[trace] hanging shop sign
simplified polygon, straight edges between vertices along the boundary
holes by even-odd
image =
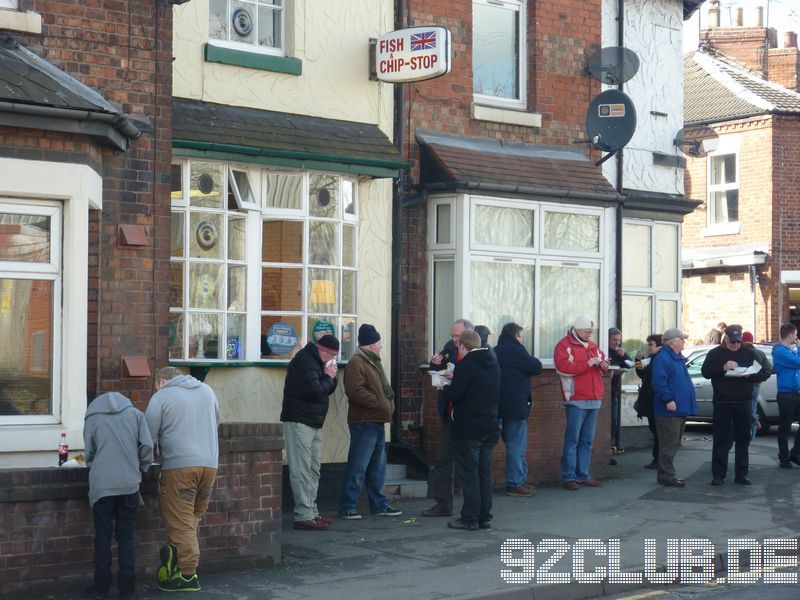
[[[413,82],[435,78],[447,74],[451,67],[450,34],[447,28],[439,26],[428,26],[403,29],[384,34],[377,39],[375,51],[375,65],[377,78],[382,81],[393,83]]]

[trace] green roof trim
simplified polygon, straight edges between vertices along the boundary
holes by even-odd
[[[222,47],[211,44],[204,44],[204,57],[206,62],[212,62],[287,74],[298,76],[302,74],[302,61],[297,58],[276,56]]]
[[[306,152],[280,150],[232,144],[174,139],[172,143],[174,156],[192,158],[201,158],[266,165],[289,168],[329,171],[346,174],[365,175],[381,178],[393,178],[399,175],[399,170],[409,168],[409,161],[377,159]]]

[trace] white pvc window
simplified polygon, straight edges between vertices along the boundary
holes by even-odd
[[[285,0],[209,0],[209,39],[242,49],[260,51],[271,54],[283,55],[285,46]]]
[[[526,57],[526,0],[473,0],[473,37],[472,41],[473,75],[473,91],[475,99],[478,103],[510,108],[525,109],[527,64]]]

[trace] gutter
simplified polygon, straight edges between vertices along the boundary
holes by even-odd
[[[425,184],[419,187],[428,191],[474,190],[541,196],[546,196],[579,200],[597,201],[610,203],[619,202],[624,199],[624,195],[617,192],[587,192],[569,189],[494,183],[486,183],[470,181],[459,181],[455,181]]]
[[[216,152],[261,157],[283,158],[303,160],[317,160],[323,162],[348,163],[399,170],[411,167],[410,163],[399,159],[395,160],[365,158],[314,152],[303,152],[284,150],[278,150],[270,148],[246,146],[237,144],[231,144],[190,140],[172,139],[172,147],[209,152]]]

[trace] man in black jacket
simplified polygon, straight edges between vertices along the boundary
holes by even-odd
[[[492,489],[491,480],[491,462],[493,448],[499,437],[497,421],[500,381],[500,368],[490,349],[480,347],[480,337],[472,330],[466,330],[461,334],[459,348],[462,358],[455,367],[452,383],[442,391],[448,404],[452,406],[451,415],[455,468],[463,489],[464,498],[460,518],[447,523],[450,528],[471,530],[491,528]]]
[[[502,437],[506,447],[506,460],[505,473],[508,496],[532,496],[535,492],[534,487],[526,485],[528,471],[526,459],[528,420],[531,409],[531,376],[540,374],[542,370],[541,362],[530,354],[522,343],[522,327],[515,323],[511,322],[504,325],[495,348],[495,353],[501,369],[501,379],[499,409],[499,416],[502,421]]]
[[[442,419],[437,456],[430,475],[430,490],[436,502],[434,506],[422,511],[423,516],[431,517],[448,516],[452,514],[454,490],[453,465],[453,449],[449,417],[446,417],[446,408],[443,391],[439,390],[437,397],[437,403],[440,415]],[[432,356],[430,363],[430,370],[441,371],[447,369],[449,364],[455,365],[459,359],[458,343],[461,335],[465,329],[472,329],[472,323],[465,319],[458,319],[451,325],[451,338],[445,345],[441,352]]]
[[[724,332],[726,336],[722,344],[709,351],[701,370],[703,377],[712,381],[713,391],[713,410],[712,485],[722,485],[727,472],[728,456],[731,446],[735,443],[735,482],[744,485],[751,485],[748,475],[749,465],[748,449],[750,438],[751,414],[751,400],[753,393],[753,385],[766,380],[769,376],[769,372],[763,368],[756,373],[745,376],[733,376],[742,368],[750,367],[758,360],[753,349],[742,344],[742,329],[740,325],[729,325]]]
[[[319,516],[316,500],[320,475],[320,458],[322,442],[321,430],[328,410],[329,397],[337,387],[337,367],[336,360],[339,350],[339,341],[332,335],[328,334],[321,337],[316,343],[310,342],[293,357],[288,366],[285,381],[282,411],[280,417],[282,422],[290,481],[295,504],[294,515],[294,525],[295,529],[320,530],[329,528],[332,520]]]

